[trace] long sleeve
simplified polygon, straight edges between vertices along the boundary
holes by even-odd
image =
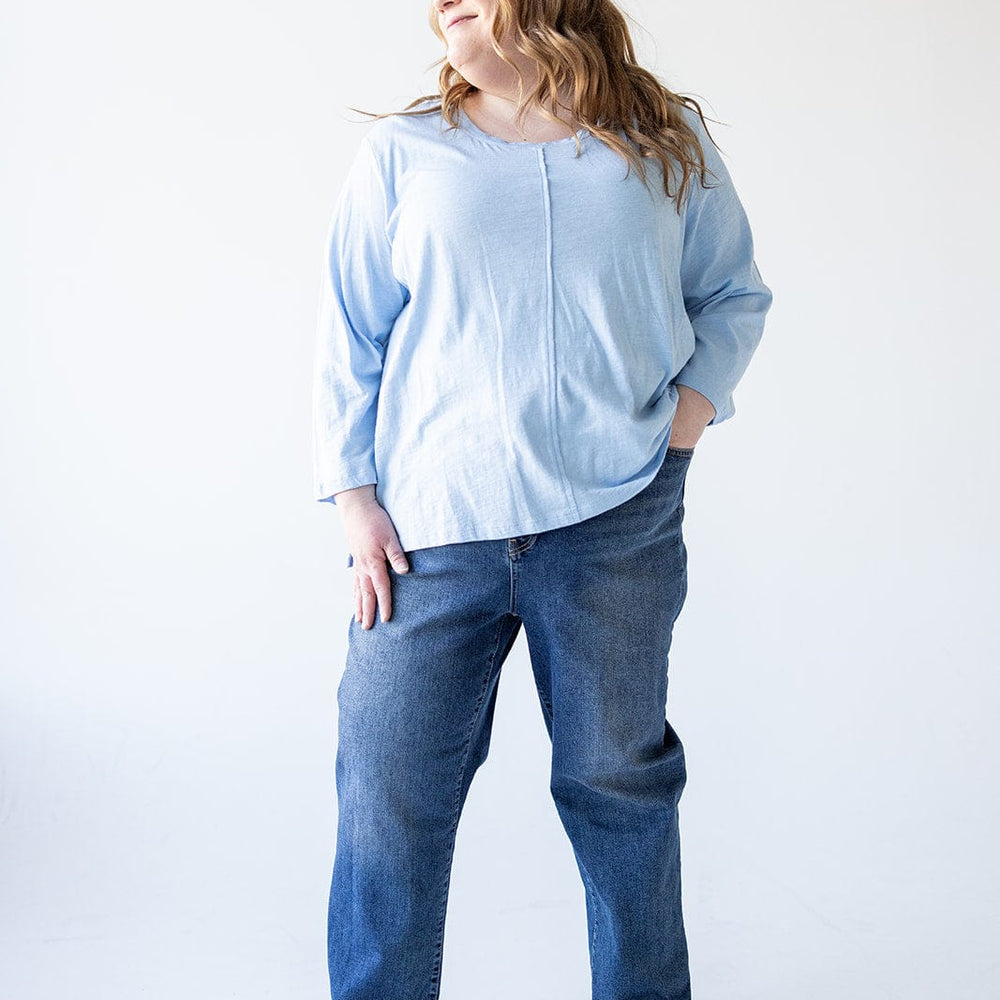
[[[710,424],[718,424],[735,414],[733,391],[745,372],[763,334],[765,316],[772,303],[772,293],[762,279],[754,259],[753,239],[748,220],[725,164],[694,111],[692,123],[701,138],[707,165],[715,174],[706,178],[712,189],[703,189],[696,174],[692,179],[692,193],[686,204],[681,276],[684,305],[696,337],[695,351],[673,379],[702,393],[713,403],[716,413]]]
[[[386,229],[388,213],[387,191],[372,145],[365,136],[352,163],[334,209],[327,233],[318,315],[312,402],[315,500],[335,502],[333,493],[377,482],[374,454],[376,411],[386,344],[395,320],[410,294],[393,274],[390,241]]]

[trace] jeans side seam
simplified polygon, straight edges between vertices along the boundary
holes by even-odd
[[[535,687],[542,707],[547,717],[550,727],[554,720],[554,715],[552,706],[549,700],[546,696],[541,685],[536,676],[535,681]]]
[[[589,875],[583,865],[581,865],[586,891],[591,898],[592,926],[589,945],[592,972],[596,974],[597,970],[597,933],[599,918],[598,897],[594,889]]]

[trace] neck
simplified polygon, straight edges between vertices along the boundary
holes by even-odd
[[[475,84],[476,90],[466,99],[468,105],[494,121],[514,124],[518,106],[517,87],[512,88]],[[551,125],[551,121],[536,107],[529,107],[520,120],[525,127]],[[561,93],[557,99],[557,117],[572,126],[573,118],[567,96]]]

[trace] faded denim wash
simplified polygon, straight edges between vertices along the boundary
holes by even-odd
[[[552,746],[551,793],[575,856],[585,890],[593,1000],[690,1000],[690,976],[682,907],[678,801],[687,780],[683,744],[666,716],[668,652],[687,589],[687,555],[682,533],[684,485],[694,449],[670,448],[648,486],[622,504],[570,526],[498,540],[479,540],[409,551],[410,572],[391,571],[392,616],[366,630],[350,619],[348,659],[338,688],[339,726],[336,775],[339,811],[329,910],[329,970],[332,1000],[436,1000],[440,992],[447,902],[458,823],[475,771],[486,760],[501,669],[523,624],[539,699]]]

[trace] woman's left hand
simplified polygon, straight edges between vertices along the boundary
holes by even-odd
[[[677,407],[672,423],[669,445],[673,447],[691,448],[696,446],[709,422],[714,418],[716,412],[713,404],[704,395],[688,386],[679,383],[677,387],[679,395]]]

